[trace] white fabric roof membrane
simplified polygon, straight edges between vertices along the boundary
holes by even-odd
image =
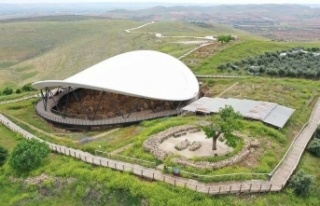
[[[99,90],[122,94],[132,96],[154,99],[173,101],[182,101],[194,98],[199,93],[199,85],[195,76],[188,67],[178,60],[170,55],[155,51],[143,50],[138,51],[134,51],[121,54],[108,59],[97,64],[64,80],[49,80],[36,82],[31,86],[36,89],[41,89],[47,87],[51,88],[60,86],[65,87],[81,88]]]
[[[244,117],[261,121],[279,128],[283,128],[286,123],[289,119],[295,110],[284,106],[279,105],[275,103],[261,101],[245,100],[229,98],[228,99],[220,98],[213,98],[203,97],[181,109],[184,111],[197,112],[208,113],[206,114],[214,113],[218,113],[220,108],[224,108],[227,104],[231,106]]]

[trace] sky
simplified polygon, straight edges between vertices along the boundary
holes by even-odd
[[[266,3],[273,4],[320,4],[320,0],[240,0],[242,1],[236,0],[0,0],[0,3],[14,3],[25,4],[46,3],[69,3],[90,2],[142,2],[153,2],[174,3],[202,3],[221,4],[262,4]]]

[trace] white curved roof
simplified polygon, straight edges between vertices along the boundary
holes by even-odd
[[[180,61],[170,55],[155,51],[143,50],[141,51],[134,51],[121,54],[101,62],[64,80],[49,80],[36,82],[31,86],[36,89],[41,89],[47,87],[66,87],[70,86],[74,88],[82,88],[107,91],[127,95],[147,98],[150,99],[156,99],[172,101],[182,101],[191,99],[197,95],[199,90],[199,85],[197,79],[187,66]]]

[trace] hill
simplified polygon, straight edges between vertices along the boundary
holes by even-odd
[[[190,44],[176,44],[177,38],[157,38],[155,34],[159,33],[170,36],[178,35],[193,36],[201,36],[216,35],[223,32],[239,34],[241,37],[250,36],[250,34],[227,27],[218,25],[208,28],[204,28],[191,23],[175,22],[159,22],[128,33],[124,30],[131,28],[137,27],[148,22],[128,20],[115,20],[98,17],[74,16],[49,16],[49,17],[9,20],[0,21],[0,78],[2,86],[15,86],[38,80],[51,79],[63,79],[67,77],[115,55],[133,50],[142,49],[149,49],[162,51],[177,57],[197,46]],[[191,40],[189,36],[178,40]]]

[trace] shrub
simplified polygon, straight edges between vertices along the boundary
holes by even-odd
[[[212,87],[214,85],[214,81],[211,79],[207,81],[209,87]]]
[[[13,89],[9,87],[6,87],[3,91],[2,93],[5,95],[9,95],[13,93]]]
[[[318,139],[320,139],[320,126],[318,126],[314,134],[314,137]]]
[[[47,157],[50,152],[50,148],[46,144],[33,139],[31,140],[26,140],[18,144],[14,149],[11,156],[10,161],[10,166],[14,169],[21,171],[29,171],[39,166],[40,165],[43,158]]]
[[[31,83],[27,83],[29,84],[25,84],[22,88],[22,91],[27,92],[27,91],[31,91],[35,90],[31,87]]]
[[[19,90],[18,88],[15,93],[18,94],[22,93],[21,92],[20,88]]]
[[[0,166],[2,166],[5,162],[6,159],[8,155],[8,153],[7,149],[1,146],[0,147]]]
[[[317,157],[320,157],[320,139],[313,139],[309,144],[307,148],[307,152],[308,151],[312,154]]]
[[[308,175],[307,173],[302,170],[299,170],[296,174],[292,176],[289,182],[289,184],[288,186],[293,189],[294,192],[298,195],[303,196],[307,196],[311,190],[312,188],[312,184],[314,180],[314,178],[312,175]]]

